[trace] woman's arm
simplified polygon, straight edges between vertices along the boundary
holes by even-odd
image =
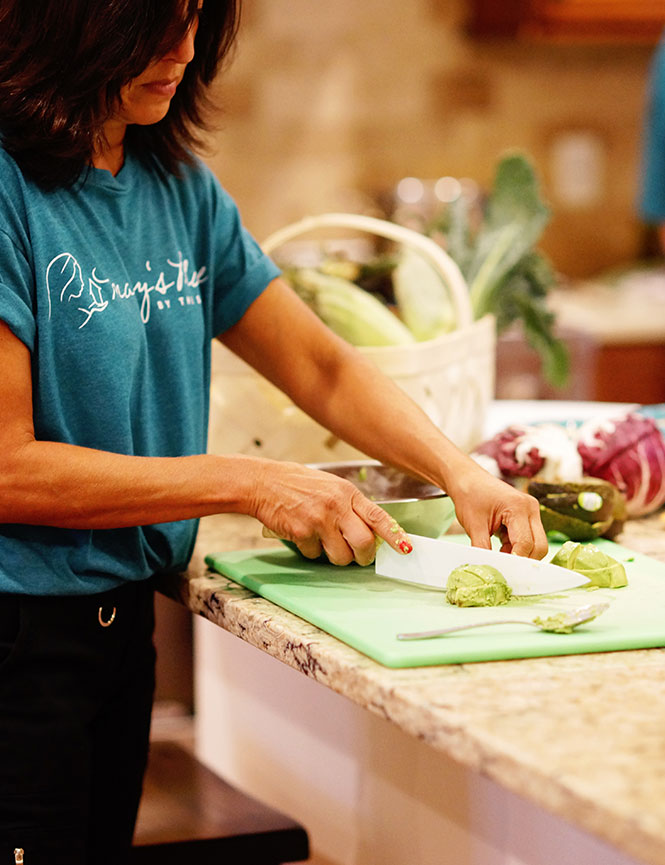
[[[170,458],[134,457],[60,443],[35,440],[33,423],[30,350],[0,321],[0,405],[4,406],[0,434],[0,523],[20,523],[71,528],[114,528],[194,518],[216,513],[233,512],[255,516],[282,537],[296,541],[306,555],[318,556],[323,543],[332,561],[343,565],[354,559],[364,565],[373,560],[376,532],[396,548],[405,540],[384,511],[361,495],[352,484],[296,464],[242,456],[204,455]]]
[[[253,304],[237,324],[219,338],[226,345],[291,397],[295,403],[324,426],[368,455],[439,485],[453,497],[459,520],[477,546],[489,547],[491,534],[504,532],[504,548],[523,555],[542,557],[548,549],[536,501],[490,475],[451,443],[408,396],[356,350],[331,332],[282,280],[275,280]],[[274,503],[267,499],[259,509],[262,514],[271,515]]]

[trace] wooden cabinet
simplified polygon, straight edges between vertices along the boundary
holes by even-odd
[[[477,36],[492,36],[572,42],[587,41],[656,43],[665,28],[665,0],[500,0],[469,0],[468,33]]]
[[[154,641],[157,654],[156,675],[155,702],[162,704],[166,712],[187,715],[193,712],[193,654],[192,615],[190,611],[158,591],[155,595],[155,632]]]
[[[577,332],[564,332],[560,334],[568,346],[571,363],[570,381],[565,388],[555,389],[543,379],[540,359],[536,352],[528,346],[520,332],[512,331],[498,338],[495,395],[500,399],[582,400],[636,403],[645,405],[665,403],[665,338],[659,342],[599,342],[592,336]]]
[[[596,356],[594,367],[593,399],[605,401],[634,402],[642,404],[657,404],[665,402],[665,342],[661,343],[617,344],[600,346]]]

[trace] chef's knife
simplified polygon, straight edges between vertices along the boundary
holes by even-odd
[[[491,565],[501,572],[515,595],[534,595],[554,593],[589,584],[589,579],[574,571],[542,561],[493,550],[488,550],[457,543],[410,534],[409,538],[413,545],[413,551],[405,555],[397,552],[384,542],[378,547],[375,564],[376,574],[382,576],[445,590],[449,573],[457,566],[469,564]]]

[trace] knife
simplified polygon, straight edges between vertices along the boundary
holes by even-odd
[[[376,574],[391,578],[445,590],[449,573],[459,565],[480,564],[491,565],[500,571],[516,596],[549,594],[590,584],[590,580],[577,572],[539,560],[532,559],[494,550],[488,550],[457,543],[410,534],[409,538],[413,545],[413,551],[405,555],[397,552],[384,542],[377,549],[375,564]]]

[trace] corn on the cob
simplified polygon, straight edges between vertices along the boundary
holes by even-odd
[[[298,268],[285,275],[298,294],[334,332],[353,345],[364,346],[404,345],[414,343],[415,338],[403,323],[383,304],[370,294],[346,279],[321,272],[311,268]]]
[[[392,275],[393,286],[398,308],[405,324],[419,341],[432,339],[454,329],[456,325],[456,316],[447,287],[441,276],[421,253],[407,247],[402,250],[399,262]]]

